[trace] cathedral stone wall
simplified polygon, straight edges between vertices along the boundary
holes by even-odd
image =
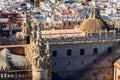
[[[28,58],[31,63],[32,61],[31,60],[33,56],[32,49],[32,45],[28,44],[26,44],[25,50],[25,54]]]
[[[113,63],[120,57],[119,50],[117,53],[115,49],[118,43],[113,41],[106,41],[102,42],[102,41],[100,42],[86,42],[76,43],[70,42],[72,43],[55,44],[50,44],[50,47],[52,59],[52,69],[58,74],[64,78],[70,78],[76,80],[107,80],[112,80],[113,78]]]

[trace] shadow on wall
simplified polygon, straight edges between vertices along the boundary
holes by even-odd
[[[86,80],[86,79],[82,79],[83,76],[82,77],[80,77],[82,74],[87,74],[89,69],[90,70],[94,65],[98,64],[104,60],[109,57],[112,56],[113,51],[116,51],[114,50],[114,47],[116,47],[116,46],[113,46],[110,48],[110,47],[108,47],[107,52],[105,51],[102,53],[103,54],[97,55],[96,60],[94,61],[94,59],[86,65],[83,68],[76,72],[73,76],[73,80]],[[112,65],[114,63],[114,61],[116,61],[117,59],[120,58],[120,55],[119,56],[117,55],[117,58],[116,59],[114,57],[112,57],[113,59],[111,60],[111,68],[113,68]],[[93,80],[100,80],[97,78],[97,76],[94,76],[94,79]],[[103,78],[107,78],[104,75]],[[119,47],[120,45],[117,45]],[[96,63],[94,64],[94,63]],[[113,69],[112,69],[113,70]],[[113,73],[112,73],[113,74]],[[95,74],[96,75],[96,74]],[[88,76],[89,77],[89,76]],[[88,79],[88,78],[87,78]],[[106,80],[106,79],[105,80]]]

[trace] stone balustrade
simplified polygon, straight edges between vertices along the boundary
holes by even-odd
[[[10,70],[6,68],[7,69],[1,69],[0,72],[0,80],[32,80],[32,72],[29,66],[23,66],[19,66],[20,69],[22,67],[22,69],[18,70]],[[24,69],[23,70],[23,68],[24,68]],[[29,69],[26,69],[27,68]]]

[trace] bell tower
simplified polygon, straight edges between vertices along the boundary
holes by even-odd
[[[32,44],[32,76],[33,76],[32,80],[48,80],[48,68],[49,62],[50,58],[49,60],[50,55],[49,50],[49,45],[47,42],[46,49],[45,51],[45,44],[43,42],[41,34],[41,25],[40,27],[41,22],[40,24],[36,24],[34,28],[32,29],[34,32],[34,33],[32,33],[33,36],[34,34],[35,33],[37,35],[35,36],[31,37],[35,39],[32,39],[31,46]]]
[[[91,18],[95,18],[99,19],[100,17],[100,9],[98,7],[92,6],[90,9],[90,16]]]

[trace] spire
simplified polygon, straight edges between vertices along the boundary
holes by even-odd
[[[40,23],[38,24],[37,25],[37,32],[36,30],[37,35],[36,42],[38,43],[36,43],[39,47],[42,46],[42,41],[41,28],[41,23]]]
[[[40,76],[45,74],[40,72],[43,71],[41,72],[45,72],[48,73],[46,72],[47,70],[45,69],[48,69],[48,64],[50,63],[49,60],[49,55],[50,57],[49,50],[49,44],[47,41],[46,48],[45,50],[44,48],[44,44],[42,40],[44,39],[42,39],[41,30],[41,23],[36,24],[36,27],[34,27],[36,35],[35,39],[34,40],[33,45],[34,49],[33,50],[32,65],[32,69],[33,79],[31,80],[43,80],[43,77]],[[47,80],[49,79],[47,79],[47,75],[46,73],[44,79]]]
[[[47,40],[46,47],[46,52],[48,59],[50,56],[49,46],[49,42]]]

